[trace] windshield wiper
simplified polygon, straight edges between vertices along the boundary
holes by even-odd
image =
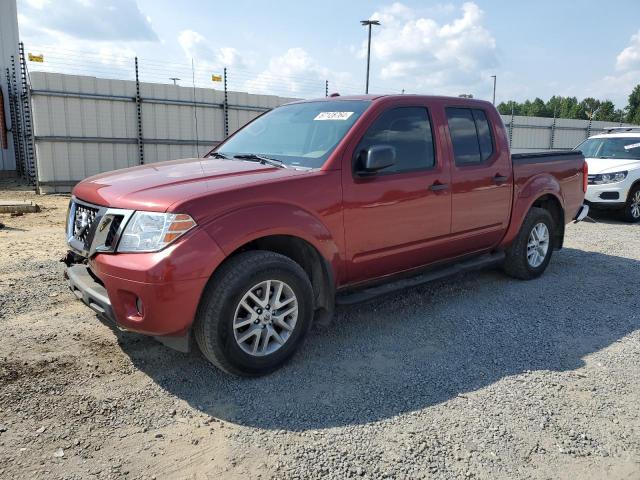
[[[244,160],[252,161],[256,161],[264,165],[269,165],[281,168],[287,168],[286,164],[279,160],[264,156],[264,155],[249,153],[251,154],[236,154],[233,158]]]
[[[222,159],[228,159],[230,158],[221,153],[217,152],[211,152],[208,156],[210,157]]]

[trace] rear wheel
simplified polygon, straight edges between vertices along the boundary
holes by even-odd
[[[640,221],[640,185],[634,186],[629,193],[625,207],[623,211],[623,216],[624,220],[628,222],[633,223]]]
[[[512,277],[526,280],[535,278],[541,275],[547,267],[552,255],[555,230],[555,223],[550,213],[545,209],[534,207],[528,213],[516,238],[506,251],[506,259],[503,265],[503,270]]]
[[[273,252],[263,251],[249,251],[237,255],[224,264],[212,279],[203,296],[194,327],[195,338],[204,356],[216,366],[229,373],[247,376],[255,376],[271,372],[288,360],[302,341],[310,326],[313,312],[312,303],[312,287],[304,270],[296,263],[287,257]]]

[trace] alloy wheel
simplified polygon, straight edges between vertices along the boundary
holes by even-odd
[[[283,281],[277,280],[266,280],[251,287],[243,296],[235,310],[233,326],[234,337],[239,347],[246,353],[253,356],[263,356],[271,354],[279,350],[287,342],[295,328],[298,316],[298,300],[291,287]]]
[[[537,268],[542,265],[547,255],[549,248],[549,228],[542,222],[535,225],[531,231],[528,239],[527,248],[527,260],[529,265],[534,268]]]
[[[640,190],[637,190],[631,198],[630,211],[633,218],[636,219],[640,218]]]

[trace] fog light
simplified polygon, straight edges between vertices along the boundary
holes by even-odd
[[[136,297],[136,308],[138,312],[138,313],[141,317],[144,316],[144,309],[143,304],[140,298],[138,297]]]

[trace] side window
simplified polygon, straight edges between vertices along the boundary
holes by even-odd
[[[396,164],[384,170],[380,173],[395,173],[432,168],[435,164],[434,146],[430,120],[427,109],[419,107],[401,107],[389,110],[383,113],[366,132],[357,148],[358,156],[356,162],[362,162],[362,152],[375,145],[390,145],[396,149]],[[355,170],[359,168],[358,163]]]
[[[446,111],[450,133],[454,151],[455,164],[461,166],[474,164],[478,164],[488,159],[493,154],[493,142],[490,127],[485,112],[478,109],[452,108],[447,108]]]
[[[483,110],[475,109],[472,111],[475,122],[478,135],[478,139],[482,161],[486,161],[493,153],[493,145],[491,131],[485,112]]]

